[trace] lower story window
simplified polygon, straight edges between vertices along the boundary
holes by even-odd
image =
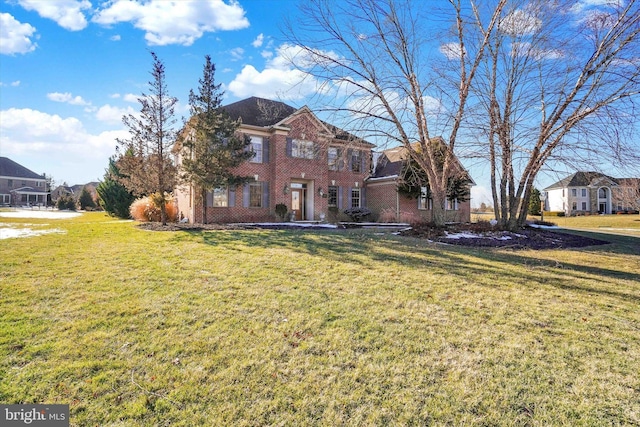
[[[256,208],[261,208],[263,199],[262,194],[262,182],[249,183],[249,207]]]
[[[227,187],[219,187],[214,189],[213,194],[213,206],[216,207],[227,207],[228,205],[228,192]]]
[[[447,199],[446,204],[447,210],[457,210],[459,209],[458,200],[456,199],[450,200],[452,199]]]
[[[336,186],[329,186],[328,189],[328,206],[334,207],[337,206],[338,200],[338,187]]]
[[[351,207],[354,208],[358,208],[360,207],[361,199],[361,192],[360,188],[353,188],[351,191]]]
[[[584,211],[588,210],[587,209],[587,204],[586,202],[582,202],[581,209]]]
[[[421,192],[419,200],[418,208],[422,210],[431,210],[432,208],[432,199],[427,197],[428,191],[427,193],[427,188],[428,187],[425,186],[421,187]]]

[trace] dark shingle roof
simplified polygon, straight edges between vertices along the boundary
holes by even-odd
[[[573,187],[585,187],[591,185],[594,180],[604,178],[616,183],[617,181],[616,179],[601,173],[597,172],[586,172],[580,171],[568,176],[561,180],[544,189],[545,191],[553,189]]]
[[[297,109],[281,102],[255,97],[251,97],[222,107],[229,115],[234,120],[241,118],[243,124],[258,126],[271,126],[276,124],[284,119],[294,113]]]
[[[35,179],[45,179],[44,175],[40,175],[15,162],[8,158],[4,157],[0,157],[0,176],[14,177],[18,178]]]

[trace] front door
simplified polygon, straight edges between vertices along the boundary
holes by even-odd
[[[291,208],[294,215],[294,219],[298,221],[304,219],[304,195],[305,189],[291,189]]]
[[[607,213],[606,210],[606,203],[600,203],[599,206],[599,213]]]

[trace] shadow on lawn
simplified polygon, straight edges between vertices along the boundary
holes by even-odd
[[[420,239],[377,235],[370,232],[263,230],[222,230],[224,231],[188,232],[188,239],[203,239],[204,244],[223,247],[228,250],[246,251],[255,248],[281,248],[296,252],[325,257],[329,260],[359,264],[363,268],[373,262],[382,262],[386,268],[399,269],[409,264],[428,267],[441,271],[452,278],[453,284],[465,279],[492,286],[491,277],[496,275],[518,284],[549,286],[589,294],[599,294],[634,302],[640,301],[640,287],[635,289],[622,289],[618,287],[622,280],[640,282],[640,274],[616,270],[614,266],[593,266],[539,259],[519,251],[503,251],[432,244]],[[629,248],[620,246],[635,245],[634,239],[613,235],[617,245],[607,245],[607,250],[596,247],[578,249],[598,253],[616,253],[618,246],[622,254],[629,254]],[[599,283],[598,287],[579,285],[578,279],[590,280]],[[604,234],[597,237],[611,241],[612,236]]]

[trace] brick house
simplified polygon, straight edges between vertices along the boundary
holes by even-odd
[[[48,192],[47,189],[46,176],[38,174],[10,159],[6,157],[0,157],[0,205],[27,206],[31,206],[35,205],[40,206],[46,205]]]
[[[419,221],[424,221],[428,222],[432,220],[432,200],[426,197],[426,187],[422,187],[421,196],[416,199],[407,196],[398,191],[398,183],[408,152],[405,147],[400,146],[383,151],[378,157],[375,169],[370,177],[366,181],[368,203],[367,207],[372,211],[372,219],[383,222],[392,221],[404,222]],[[446,220],[453,222],[470,222],[470,215],[471,209],[470,200],[462,201],[455,199],[446,201]],[[470,182],[469,187],[475,184],[463,167],[456,158],[456,166]]]
[[[331,222],[347,218],[340,212],[349,207],[366,207],[365,179],[370,175],[373,145],[317,118],[308,107],[296,109],[283,103],[254,97],[223,106],[232,119],[241,119],[240,132],[250,136],[255,157],[239,166],[233,173],[254,178],[249,183],[233,188],[218,188],[207,195],[207,223],[277,221],[275,210],[276,204],[284,204],[295,220],[326,220]],[[203,209],[197,189],[184,185],[178,187],[175,193],[180,217],[196,223],[202,222]],[[178,143],[174,152],[179,167],[182,154]]]

